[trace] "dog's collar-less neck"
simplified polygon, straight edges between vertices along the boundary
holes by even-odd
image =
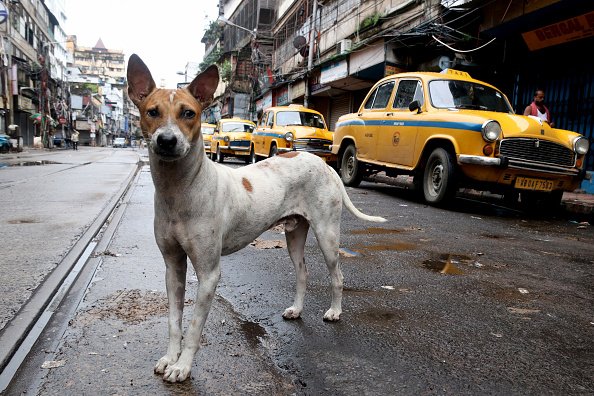
[[[177,189],[188,187],[195,183],[195,179],[202,171],[205,167],[205,163],[208,158],[205,156],[196,160],[196,157],[203,153],[196,152],[194,145],[184,158],[174,161],[166,161],[161,159],[156,155],[150,152],[149,156],[151,171],[156,190],[166,191],[170,189],[170,186],[175,185]]]

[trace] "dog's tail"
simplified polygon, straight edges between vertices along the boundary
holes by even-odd
[[[340,186],[342,194],[342,199],[343,203],[348,210],[355,216],[363,220],[374,222],[384,222],[388,221],[384,218],[379,216],[372,216],[365,214],[356,208],[350,199],[339,175],[333,169],[332,172],[337,180]]]

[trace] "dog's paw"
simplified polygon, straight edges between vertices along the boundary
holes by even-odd
[[[163,380],[173,383],[178,382],[182,382],[188,378],[191,370],[191,365],[184,365],[176,363],[166,368],[163,376]]]
[[[331,308],[324,314],[323,320],[326,321],[330,321],[335,322],[333,321],[338,321],[340,318],[341,311],[338,311]]]
[[[174,359],[167,355],[159,359],[157,363],[154,368],[154,372],[158,374],[163,374],[168,366],[172,365],[177,361],[177,357]]]
[[[299,318],[302,310],[297,308],[293,306],[291,306],[284,311],[283,315],[282,315],[284,319],[295,319]]]

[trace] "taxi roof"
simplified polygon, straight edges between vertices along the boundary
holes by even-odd
[[[397,78],[413,77],[420,78],[426,81],[433,80],[438,80],[449,79],[473,82],[491,87],[498,90],[495,86],[483,81],[472,78],[469,73],[464,71],[453,69],[444,69],[443,71],[439,72],[420,71],[410,72],[404,72],[390,75],[378,80],[382,82]]]
[[[271,111],[269,110],[276,111],[298,111],[309,112],[318,114],[322,114],[319,111],[309,108],[306,107],[301,104],[288,104],[290,105],[282,106],[278,106],[270,107],[264,110],[265,111]]]

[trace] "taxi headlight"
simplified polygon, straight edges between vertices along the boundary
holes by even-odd
[[[293,141],[294,137],[293,133],[291,132],[287,132],[284,137],[286,141],[291,142],[289,141]]]
[[[229,136],[224,136],[223,140],[227,143],[229,143],[230,139]]]
[[[589,150],[589,144],[590,146],[588,139],[584,138],[586,137],[579,137],[575,138],[573,145],[574,147],[574,151],[578,154],[582,155],[586,154]]]
[[[502,130],[500,125],[497,121],[489,120],[483,124],[481,129],[482,135],[484,140],[488,142],[493,142],[497,140],[501,136]]]

